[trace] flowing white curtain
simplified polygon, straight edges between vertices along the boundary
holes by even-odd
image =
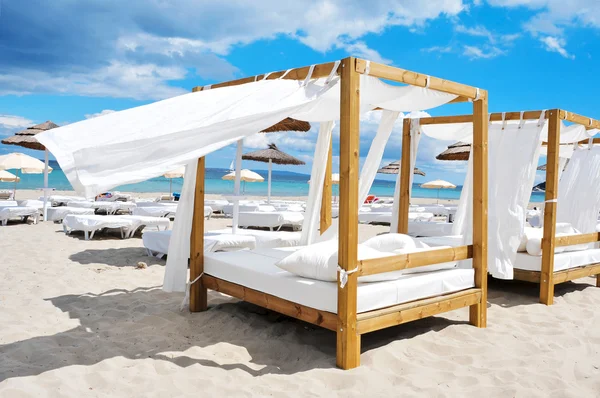
[[[600,208],[600,147],[587,148],[575,150],[559,184],[559,192],[557,206],[557,222],[568,222],[582,233],[596,232],[597,221]]]
[[[472,207],[473,189],[472,183],[473,175],[473,162],[472,149],[469,156],[467,171],[463,185],[457,211],[453,221],[452,232],[453,235],[463,235],[463,244],[472,244],[472,229],[473,205]]]
[[[409,199],[412,193],[413,173],[415,167],[419,144],[421,137],[421,127],[418,119],[412,119],[410,133],[411,137],[410,160],[410,164],[409,195]],[[392,211],[392,216],[390,224],[390,232],[395,233],[398,231],[398,220],[400,196],[402,165],[399,174],[397,175],[395,187]]]
[[[503,279],[512,279],[517,250],[523,236],[527,207],[535,177],[541,144],[541,135],[545,120],[538,123],[501,124],[493,123],[489,126],[488,153],[488,178],[489,184],[488,199],[488,270],[495,277]]]
[[[400,113],[396,111],[391,111],[383,110],[381,120],[376,135],[371,144],[369,151],[362,168],[359,181],[359,209],[368,196],[370,190],[382,160],[384,151],[395,123]]]
[[[177,217],[174,225],[169,243],[168,254],[163,285],[163,290],[170,292],[176,291],[181,292],[185,291],[187,279],[187,267],[190,250],[190,237],[192,228],[197,168],[197,159],[189,162],[186,166],[183,185],[177,211],[181,215],[189,215],[189,217]]]
[[[313,159],[309,192],[302,229],[300,243],[302,245],[309,245],[313,243],[319,235],[319,223],[320,209],[323,191],[323,185],[325,177],[327,160],[331,141],[332,132],[334,125],[333,121],[321,122]]]

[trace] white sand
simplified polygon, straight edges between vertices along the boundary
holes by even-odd
[[[395,396],[586,397],[598,396],[600,389],[600,291],[591,277],[557,286],[554,307],[537,304],[538,285],[490,281],[489,328],[480,330],[465,323],[468,312],[464,309],[363,336],[360,368],[345,372],[335,368],[335,334],[211,291],[208,312],[192,314],[178,310],[183,294],[166,294],[160,290],[165,262],[145,255],[140,237],[125,240],[100,234],[91,241],[84,241],[81,235],[65,236],[58,224],[25,225],[12,223],[0,231],[0,397],[74,396],[149,397],[182,396]],[[365,236],[384,231],[385,227],[360,226]],[[226,219],[208,221],[207,229],[228,224]],[[134,269],[139,260],[148,263],[147,269]]]

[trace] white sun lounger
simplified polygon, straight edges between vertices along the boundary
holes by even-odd
[[[56,195],[50,195],[47,199],[49,204],[51,204],[51,206],[62,206],[67,205],[68,202],[79,201],[85,201],[87,200],[83,197],[76,196]],[[44,198],[45,197],[41,196],[37,199],[43,202]]]
[[[136,203],[131,202],[109,201],[97,201],[93,202],[89,201],[72,201],[67,203],[67,206],[71,207],[90,208],[94,209],[97,211],[105,212],[107,214],[111,215],[115,214],[120,211],[131,213],[133,209],[137,207]]]
[[[274,265],[297,248],[279,248],[277,249],[260,249],[231,252],[207,253],[204,257],[204,272],[209,275],[315,309],[336,313],[338,286],[337,282],[327,282],[303,278],[292,274]],[[474,269],[453,268],[432,272],[427,272],[405,275],[396,280],[390,281],[358,284],[357,312],[360,313],[416,300],[450,293],[473,287]]]
[[[88,208],[83,208],[64,206],[60,206],[58,207],[49,207],[47,210],[48,221],[61,222],[68,215],[72,214],[79,215],[94,215],[94,209]]]
[[[160,217],[143,216],[133,215],[122,215],[121,218],[128,220],[132,220],[134,223],[133,227],[129,231],[129,237],[131,237],[139,230],[148,227],[155,228],[159,231],[169,229],[170,225],[170,221],[168,218]]]
[[[166,205],[155,203],[153,201],[154,206],[138,206],[132,210],[132,214],[141,216],[162,217],[168,217],[170,218],[175,217],[177,209],[177,205]]]
[[[371,211],[369,212],[363,212],[359,213],[358,217],[359,223],[384,224],[391,224],[392,214],[391,212],[379,212]],[[432,213],[420,212],[410,213],[409,214],[409,221],[423,222],[427,222],[431,221],[434,216]]]
[[[25,221],[30,218],[32,219],[34,224],[37,224],[39,217],[39,211],[36,207],[14,206],[8,206],[4,207],[0,207],[0,222],[3,226],[7,226],[8,220],[19,218]]]
[[[290,226],[295,229],[301,227],[304,220],[304,213],[283,211],[279,212],[275,211],[259,211],[257,212],[239,212],[239,227],[253,227],[268,228],[271,230],[275,228],[279,229],[284,226]]]
[[[425,222],[413,221],[409,221],[408,226],[408,232],[409,236],[418,237],[445,236],[452,235],[452,230],[453,224],[448,222],[437,222],[433,221]]]
[[[119,229],[121,233],[121,238],[125,238],[129,236],[129,232],[137,225],[135,220],[122,217],[124,216],[106,215],[75,215],[71,214],[64,217],[63,222],[63,229],[66,234],[69,234],[73,231],[84,231],[85,240],[92,239],[96,231],[108,228],[113,229]]]
[[[213,212],[223,212],[223,208],[230,203],[226,200],[222,199],[217,199],[215,200],[205,200],[205,206],[209,206],[212,208]]]

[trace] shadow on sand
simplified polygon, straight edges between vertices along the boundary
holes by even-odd
[[[123,357],[130,359],[151,359],[167,361],[183,368],[197,364],[225,369],[240,369],[254,376],[269,374],[289,374],[314,369],[335,367],[335,333],[214,292],[209,292],[209,311],[194,314],[178,311],[182,294],[165,293],[156,286],[129,291],[117,289],[98,294],[68,295],[48,299],[54,306],[80,322],[80,326],[54,335],[37,337],[0,346],[0,351],[7,370],[4,374],[0,373],[0,381],[8,378],[30,376],[72,365],[93,365],[110,358]],[[463,323],[435,317],[365,335],[362,339],[363,352],[377,348],[396,340],[407,339],[432,330],[439,331],[449,326]],[[180,353],[195,347],[204,348],[222,343],[244,348],[251,357],[252,367],[242,363],[221,364],[211,360]],[[200,351],[192,350],[196,355]]]

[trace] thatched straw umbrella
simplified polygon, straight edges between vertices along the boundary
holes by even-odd
[[[45,221],[47,218],[47,204],[48,182],[48,173],[49,155],[48,151],[34,136],[45,131],[59,127],[59,126],[51,121],[46,121],[46,122],[33,126],[18,132],[14,135],[1,141],[3,144],[16,145],[35,150],[41,150],[45,152],[44,186],[44,194],[43,215]]]
[[[237,146],[235,164],[234,201],[234,207],[232,227],[232,232],[234,235],[237,231],[239,206],[240,184],[241,184],[240,177],[242,159],[243,139],[237,141]],[[294,119],[288,117],[275,124],[272,126],[261,131],[261,133],[267,133],[288,131],[309,132],[311,125],[307,122],[301,121]]]
[[[400,170],[401,160],[398,160],[387,165],[377,171],[377,173],[388,174],[399,174]],[[419,169],[415,167],[412,174],[424,176],[426,175],[426,173]]]
[[[440,160],[457,161],[468,161],[470,155],[471,145],[467,143],[462,142],[458,142],[451,145],[443,152],[436,156],[436,159]]]
[[[243,160],[248,160],[269,163],[268,174],[268,203],[270,203],[271,193],[271,185],[272,163],[283,165],[304,165],[305,162],[279,150],[275,144],[271,142],[267,149],[255,151],[250,153],[244,154],[242,157]]]

